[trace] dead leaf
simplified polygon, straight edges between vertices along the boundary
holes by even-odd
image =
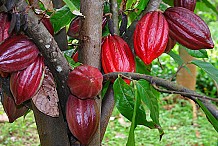
[[[50,12],[54,11],[53,10],[53,5],[52,0],[40,0],[43,4],[46,10]]]
[[[47,69],[46,68],[45,74],[44,81],[43,79],[42,85],[39,90],[36,94],[32,99],[33,103],[34,103],[38,110],[47,115],[53,117],[58,117],[59,115],[58,103],[59,101],[57,92],[56,87],[53,76],[52,76],[51,72]]]

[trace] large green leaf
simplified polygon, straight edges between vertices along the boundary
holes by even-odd
[[[218,82],[218,69],[216,68],[211,64],[210,63],[199,60],[193,60],[190,62],[196,65],[206,72],[217,84]]]
[[[159,101],[158,103],[159,96],[159,92],[158,92],[155,90],[153,88],[147,81],[143,80],[139,80],[136,84],[139,96],[142,100],[143,103],[149,108],[150,112],[150,116],[153,121],[158,125],[160,126],[159,119]]]
[[[76,3],[72,0],[63,0],[69,8],[70,8],[71,12],[76,11],[74,10],[78,11],[78,8],[73,4]]]
[[[171,51],[167,54],[170,55],[179,66],[181,66],[185,63],[184,62],[179,55],[172,51]]]
[[[218,133],[218,121],[210,112],[200,100],[196,100],[197,102],[200,106],[202,110],[203,110],[211,124],[212,124],[214,128]]]
[[[69,7],[65,6],[63,7],[62,8],[57,10],[52,16],[51,18],[51,22],[53,26],[55,32],[57,32],[62,28],[70,23],[70,22],[74,16],[70,10]]]
[[[136,2],[136,0],[127,0],[126,7],[126,9],[132,9],[132,7]]]
[[[205,49],[195,50],[187,49],[186,47],[186,49],[189,54],[190,55],[197,58],[208,58],[208,55],[206,50]]]

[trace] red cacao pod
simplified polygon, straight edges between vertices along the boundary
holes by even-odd
[[[67,33],[67,35],[73,38],[78,38],[79,35],[80,25],[81,18],[79,17],[74,18],[71,22]]]
[[[109,35],[103,39],[101,56],[102,62],[102,66],[105,73],[116,72],[135,72],[135,63],[133,54],[127,43],[120,37],[116,35]]]
[[[134,32],[134,47],[136,55],[146,64],[148,65],[149,64],[163,53],[167,45],[168,39],[168,32],[169,30],[167,22],[164,17],[162,13],[159,11],[151,11],[153,12],[149,12],[142,17],[138,22],[138,23]]]
[[[66,107],[66,117],[69,128],[72,134],[79,140],[82,145],[87,145],[90,141],[95,133],[99,124],[99,111],[95,101],[91,99],[82,100],[72,95],[70,95],[67,102]]]
[[[31,99],[32,97],[38,90],[41,85],[44,75],[45,68],[44,61],[43,57],[39,56],[38,56],[36,60],[29,66],[25,69],[21,71],[15,72],[11,74],[10,83],[10,87],[13,97],[14,95],[15,103],[18,105],[22,103],[27,100]]]
[[[87,65],[83,65],[75,68],[74,70],[69,73],[67,83],[68,87],[69,87],[72,94],[82,99],[88,98],[92,98],[98,95],[102,88],[103,77],[101,73],[97,68]]]
[[[186,47],[193,50],[206,49],[213,48],[214,46],[211,36],[210,31],[206,23],[198,16],[191,11],[185,8],[181,7],[172,7],[165,10],[164,15],[169,25],[170,31],[170,37],[171,37],[177,41],[177,42]]]
[[[167,53],[169,53],[174,47],[176,43],[176,41],[170,37],[169,36],[167,46],[164,52]]]
[[[183,7],[192,11],[194,11],[196,4],[196,0],[174,0],[174,7]]]
[[[19,105],[19,106],[15,104],[13,97],[8,96],[7,94],[3,92],[2,104],[5,112],[7,115],[10,123],[12,123],[17,119],[25,114],[28,110],[28,108],[22,105]]]
[[[24,69],[32,63],[33,63],[36,58],[37,57],[39,52],[36,45],[26,36],[24,35],[14,35],[5,40],[0,46],[0,70],[4,72],[12,72]]]
[[[78,62],[78,51],[77,51],[70,57],[76,62]]]
[[[0,43],[5,40],[5,39],[9,37],[8,31],[9,31],[10,26],[10,22],[8,18],[8,14],[6,13],[0,13],[0,25],[1,23],[0,28]]]
[[[54,30],[49,18],[44,18],[43,17],[42,22],[45,26],[51,35],[54,36]]]

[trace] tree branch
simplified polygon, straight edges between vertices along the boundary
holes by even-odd
[[[118,22],[119,21],[118,18],[118,9],[117,0],[110,0],[110,7],[112,15],[113,25],[114,23],[114,29],[113,27],[115,34],[119,35]]]
[[[188,89],[182,86],[176,84],[167,80],[161,78],[155,77],[148,75],[136,73],[122,72],[112,72],[114,73],[109,73],[104,75],[104,81],[110,80],[114,80],[120,75],[130,78],[135,80],[144,79],[150,83],[156,86],[159,86],[164,88],[175,92],[175,91],[188,98],[196,102],[197,98],[198,99],[204,103],[204,104],[211,113],[217,120],[218,118],[218,110],[213,104],[208,101],[209,98],[210,100],[210,97],[203,96],[196,93],[195,91],[191,90]],[[199,98],[200,97],[202,98]]]

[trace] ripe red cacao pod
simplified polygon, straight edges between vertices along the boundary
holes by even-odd
[[[164,51],[167,45],[168,39],[168,32],[169,30],[167,22],[163,15],[160,11],[153,11],[145,14],[138,22],[136,26],[136,28],[134,32],[134,47],[136,55],[146,64],[148,65],[155,59],[161,55]]]
[[[1,23],[0,28],[0,43],[5,40],[5,39],[9,37],[9,33],[8,33],[10,26],[10,22],[8,16],[8,14],[6,13],[0,13],[0,25]]]
[[[69,73],[67,83],[68,87],[69,87],[72,94],[82,99],[91,98],[92,98],[98,95],[102,88],[103,77],[101,73],[97,68],[87,65],[83,65],[76,67],[74,70]]]
[[[196,4],[196,0],[174,0],[174,7],[183,7],[192,11],[194,11]]]
[[[77,51],[70,57],[76,62],[78,62],[78,51]]]
[[[38,56],[36,60],[29,66],[25,69],[21,71],[15,72],[11,74],[10,83],[10,88],[13,96],[14,96],[15,102],[18,106],[19,105],[25,101],[26,101],[32,98],[32,97],[38,90],[41,85],[44,75],[45,67],[44,62],[44,58],[40,56]]]
[[[23,35],[14,35],[5,40],[0,46],[0,70],[4,72],[12,72],[24,69],[32,63],[33,63],[36,58],[37,57],[39,52],[37,47],[27,36]]]
[[[69,128],[72,134],[79,140],[82,145],[87,145],[90,141],[95,133],[99,124],[99,111],[95,101],[91,99],[82,100],[72,95],[71,94],[68,98],[68,100],[66,106],[66,117]]]
[[[102,66],[105,73],[116,72],[135,72],[135,63],[133,54],[127,43],[120,37],[116,35],[109,35],[103,39],[101,56],[102,62]]]
[[[171,37],[177,41],[177,42],[186,47],[193,50],[205,49],[209,49],[214,47],[214,44],[211,37],[210,31],[206,23],[198,16],[191,11],[185,8],[181,7],[172,7],[165,10],[164,15],[169,25],[170,31],[170,37]]]
[[[54,30],[49,18],[42,18],[42,22],[45,26],[51,35],[54,36]]]
[[[19,106],[15,104],[13,97],[9,96],[4,92],[3,91],[2,102],[3,108],[8,117],[10,123],[12,123],[17,119],[25,114],[28,110],[28,108],[22,105],[19,105]]]

